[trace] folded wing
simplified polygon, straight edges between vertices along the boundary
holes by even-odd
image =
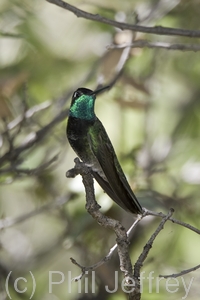
[[[94,177],[99,184],[103,189],[110,197],[114,201],[120,206],[126,210],[135,214],[142,214],[142,208],[133,192],[130,187],[118,161],[113,147],[105,130],[101,126],[101,130],[95,130],[91,135],[90,131],[88,137],[90,142],[91,148],[103,171],[105,175],[104,179],[98,172],[93,170],[92,173]],[[97,132],[97,136],[94,137],[94,132]],[[98,119],[99,127],[101,124]],[[95,124],[98,126],[98,123]],[[98,144],[95,142],[98,141]]]

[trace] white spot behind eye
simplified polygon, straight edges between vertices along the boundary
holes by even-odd
[[[74,94],[74,98],[77,98],[81,96],[81,93],[79,91],[75,91]]]

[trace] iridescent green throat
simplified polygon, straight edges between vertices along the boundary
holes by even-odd
[[[71,106],[69,114],[70,116],[75,117],[80,119],[91,120],[95,118],[94,107],[96,97],[93,93],[93,95],[82,95],[77,99],[74,102]]]

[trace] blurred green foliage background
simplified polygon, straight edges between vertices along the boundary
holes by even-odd
[[[153,35],[119,30],[110,26],[80,18],[69,12],[45,1],[9,0],[1,0],[0,7],[0,162],[0,286],[1,292],[0,299],[6,299],[5,282],[8,273],[12,270],[9,289],[13,299],[29,299],[32,290],[30,270],[34,275],[37,286],[33,299],[55,300],[60,299],[106,299],[110,300],[127,299],[120,287],[115,294],[106,293],[105,286],[114,289],[114,271],[119,271],[119,283],[123,279],[120,271],[117,253],[110,262],[95,270],[95,294],[89,289],[89,293],[84,292],[84,278],[80,284],[69,280],[80,274],[79,268],[71,263],[70,257],[74,258],[81,264],[86,266],[95,263],[105,256],[115,241],[114,233],[100,227],[85,210],[85,196],[80,176],[74,179],[66,179],[65,174],[74,164],[75,153],[70,149],[65,132],[68,110],[72,93],[76,88],[83,86],[93,89],[99,84],[107,84],[115,77],[117,65],[124,50],[108,48],[113,43],[119,45],[134,39],[147,39],[153,42],[186,43],[199,43],[198,39]],[[111,90],[99,96],[96,102],[96,113],[104,125],[112,141],[122,166],[134,191],[142,205],[149,209],[166,213],[172,206],[175,210],[174,217],[199,228],[200,143],[200,52],[182,51],[171,51],[163,49],[133,48],[130,52],[122,75]],[[192,283],[187,298],[183,283],[180,277],[177,291],[173,293],[166,290],[166,280],[160,281],[160,289],[156,291],[156,278],[150,293],[147,277],[150,271],[154,271],[154,277],[158,278],[159,274],[172,274],[199,264],[200,239],[197,234],[175,224],[167,223],[154,245],[143,268],[146,277],[141,299],[199,299],[200,292],[199,287],[200,274],[198,270],[183,277],[188,287]],[[72,4],[83,10],[121,21],[149,26],[157,25],[187,29],[199,30],[200,0],[146,1],[133,0],[113,1],[100,0],[80,1],[74,0]],[[130,246],[131,257],[133,265],[159,222],[157,218],[148,217],[143,220],[132,234]],[[96,195],[104,213],[119,220],[128,229],[134,218],[115,205],[99,187],[95,185]],[[66,280],[61,284],[53,285],[52,293],[49,292],[50,271],[63,272]],[[19,282],[20,289],[28,287],[26,294],[14,292],[13,281],[20,276],[27,278],[29,283]],[[59,281],[63,278],[60,273],[52,273],[53,281]],[[20,152],[20,146],[30,145]],[[90,286],[92,278],[89,273],[88,281]]]

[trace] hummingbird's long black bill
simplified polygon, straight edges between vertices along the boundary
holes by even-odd
[[[105,90],[110,88],[110,86],[105,86],[103,87],[98,89],[92,92],[91,95],[95,94],[96,95],[100,93]]]

